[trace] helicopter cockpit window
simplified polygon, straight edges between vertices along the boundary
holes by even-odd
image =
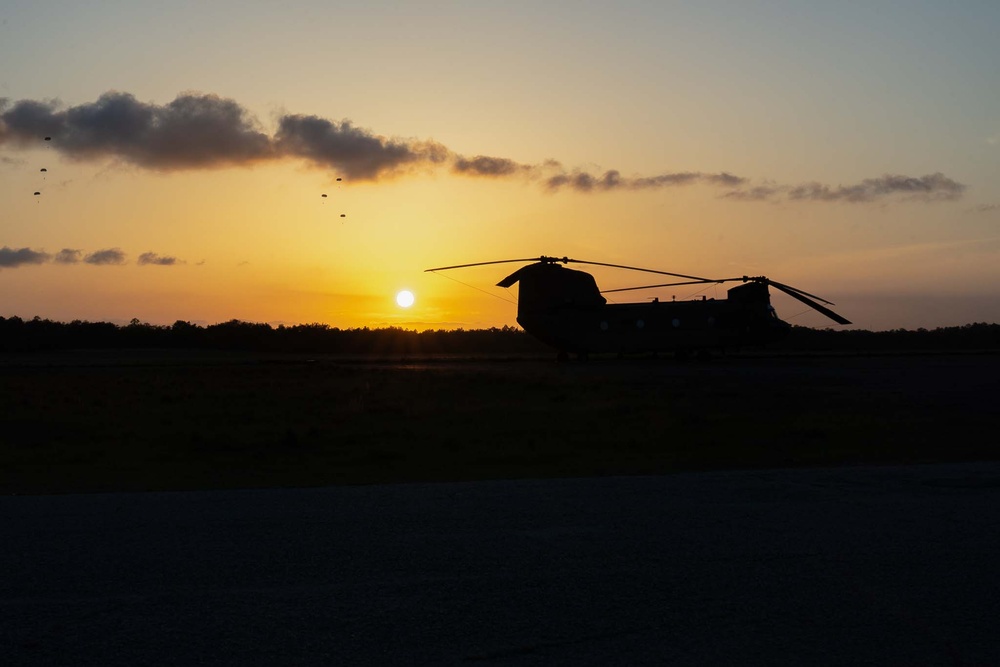
[[[776,310],[773,306],[769,304],[768,307],[768,312],[770,317],[774,319],[779,319]]]

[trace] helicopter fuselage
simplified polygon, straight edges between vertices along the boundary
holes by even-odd
[[[558,350],[576,353],[692,351],[760,345],[781,340],[792,328],[767,307],[752,310],[742,306],[736,307],[727,300],[708,300],[702,301],[608,304],[595,306],[555,305],[545,310],[518,312],[517,321],[526,332]]]
[[[691,301],[657,301],[630,303],[607,303],[590,274],[552,264],[536,264],[524,267],[504,280],[508,283],[520,282],[517,321],[526,332],[560,351],[575,353],[692,352],[713,349],[761,345],[779,340],[787,335],[792,326],[778,318],[771,304],[767,285],[752,281],[729,289],[726,299],[704,299]]]
[[[590,353],[664,352],[710,354],[710,350],[764,345],[785,338],[793,327],[779,318],[771,304],[769,288],[773,287],[841,325],[850,325],[850,321],[827,307],[833,303],[803,290],[760,276],[740,276],[715,279],[632,266],[542,255],[536,258],[507,259],[437,267],[425,271],[433,272],[498,264],[530,262],[498,282],[497,286],[507,289],[519,283],[516,320],[526,332],[558,350],[560,360],[572,352],[583,358]],[[706,298],[688,301],[650,301],[634,303],[609,303],[603,294],[686,285],[718,285],[735,282],[742,283],[727,290],[726,299]],[[602,292],[591,273],[561,267],[569,262],[656,274],[672,278],[675,282],[610,289]]]

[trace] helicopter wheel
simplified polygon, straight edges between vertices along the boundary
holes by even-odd
[[[697,351],[696,357],[699,362],[707,362],[712,359],[712,355],[710,351],[706,349],[702,349]]]
[[[564,350],[560,350],[557,354],[557,360],[556,358],[557,363],[564,363],[568,362],[569,358],[568,353]]]
[[[678,361],[688,361],[690,358],[690,350],[682,349],[678,349],[675,353],[675,359]]]
[[[577,358],[578,362],[587,362],[589,358],[589,354],[586,352],[580,352],[577,354]]]

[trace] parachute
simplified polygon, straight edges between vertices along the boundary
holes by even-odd
[[[46,168],[42,168],[41,167],[40,172],[47,172],[47,169]]]
[[[35,196],[40,196],[42,192],[36,191],[34,193]]]

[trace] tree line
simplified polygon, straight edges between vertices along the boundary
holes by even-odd
[[[53,350],[150,348],[235,350],[260,352],[357,354],[548,353],[551,349],[517,327],[416,331],[396,327],[343,329],[319,323],[287,326],[234,320],[205,326],[179,321],[169,326],[144,323],[135,318],[127,325],[76,320],[66,323],[36,317],[28,320],[0,317],[0,353]],[[787,339],[767,349],[797,351],[933,351],[940,350],[977,351],[1000,350],[1000,324],[974,323],[961,326],[911,330],[899,329],[884,331],[815,329],[795,325]]]
[[[0,317],[0,352],[82,349],[125,349],[140,348],[233,350],[261,352],[375,354],[464,353],[523,353],[546,352],[548,348],[516,327],[506,326],[500,328],[414,331],[396,327],[342,329],[325,324],[273,325],[235,320],[204,326],[180,320],[169,326],[144,323],[134,318],[128,325],[75,320],[67,323],[38,318],[27,320]]]

